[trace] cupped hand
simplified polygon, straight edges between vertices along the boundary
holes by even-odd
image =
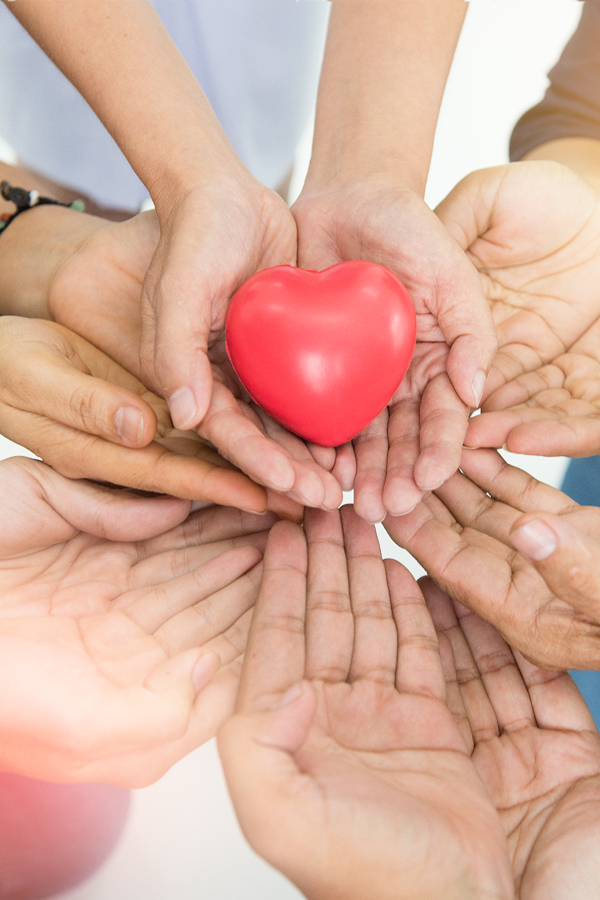
[[[583,699],[568,673],[542,671],[526,661],[518,651],[513,652],[493,627],[463,606],[452,601],[431,583],[421,583],[438,632],[446,636],[452,651],[445,663],[449,694],[454,698],[456,715],[473,746],[473,761],[500,815],[507,836],[517,892],[519,900],[541,900],[583,897],[593,900],[599,897],[598,862],[600,847],[600,737]]]
[[[482,415],[471,420],[466,440],[469,446],[503,446],[516,452],[584,454],[597,438],[594,397],[590,383],[591,369],[588,359],[596,342],[594,324],[600,315],[600,298],[596,289],[600,273],[600,206],[595,188],[566,167],[551,161],[531,161],[482,170],[467,176],[438,207],[437,214],[480,273],[498,333],[499,350],[490,371],[483,396]],[[562,418],[562,428],[555,428],[553,421]]]
[[[370,522],[380,521],[387,511],[393,514],[405,513],[417,503],[424,491],[437,487],[457,470],[470,407],[478,407],[487,371],[497,348],[490,315],[476,270],[421,197],[399,181],[391,182],[389,178],[373,177],[359,183],[332,184],[330,180],[313,183],[309,175],[305,188],[292,208],[298,228],[298,265],[308,269],[322,269],[345,260],[366,259],[388,267],[406,286],[417,312],[417,347],[413,367],[389,405],[389,410],[354,442],[356,457],[355,503],[358,513]]]
[[[0,463],[0,483],[4,509],[0,531],[0,720],[3,736],[0,758],[1,769],[47,780],[83,782],[98,781],[134,787],[155,781],[177,760],[211,736],[233,708],[249,622],[260,579],[259,563],[272,519],[216,507],[188,516],[190,502],[166,498],[145,499],[83,482],[71,482],[37,461],[13,459]]]
[[[295,235],[294,222],[280,199],[268,192],[265,202],[265,234],[260,256],[254,243],[243,257],[241,246],[259,227],[244,232],[244,217],[226,203],[214,223],[207,210],[205,221],[196,211],[191,214],[201,247],[190,249],[193,228],[186,220],[176,226],[177,237],[153,296],[165,298],[156,325],[161,341],[155,345],[162,358],[183,372],[191,359],[206,359],[210,369],[208,406],[196,431],[236,467],[270,491],[287,494],[292,500],[311,506],[337,508],[343,497],[338,482],[330,472],[336,457],[333,452],[320,451],[317,463],[305,443],[251,408],[250,400],[233,373],[224,349],[223,322],[229,299],[241,282],[253,272],[250,262],[258,268],[293,261],[294,254],[279,258],[279,249]],[[157,248],[160,232],[155,213],[144,213],[123,223],[97,225],[97,220],[81,215],[78,240],[69,233],[70,250],[55,270],[48,289],[48,312],[55,320],[79,333],[147,384],[147,369],[140,368],[140,345],[146,355],[154,325],[147,296],[141,315],[140,296],[146,273],[155,253],[166,254],[165,241]],[[216,318],[202,351],[196,345],[213,310]],[[185,307],[173,289],[189,290],[184,274],[193,279],[194,288]],[[240,247],[235,243],[227,244],[228,226],[238,235]],[[154,257],[152,277],[158,277],[158,256]],[[280,204],[290,220],[279,222]],[[189,226],[191,235],[184,240],[182,235]],[[166,282],[174,286],[166,296]],[[187,261],[175,263],[182,254]],[[279,212],[270,214],[271,205]]]
[[[273,527],[266,550],[262,584],[253,619],[240,688],[237,713],[218,732],[219,747],[234,806],[248,840],[256,850],[291,879],[310,898],[426,898],[511,898],[513,893],[505,839],[496,814],[470,760],[467,747],[445,703],[444,681],[436,635],[419,589],[407,571],[394,561],[382,561],[375,530],[345,506],[341,514],[307,511],[304,536],[296,526],[284,522]]]
[[[459,473],[404,518],[387,518],[385,526],[393,540],[410,551],[442,589],[494,625],[511,646],[523,653],[531,662],[549,669],[600,669],[600,580],[597,575],[600,558],[600,508],[579,506],[561,492],[539,482],[521,470],[508,465],[495,450],[464,450]]]

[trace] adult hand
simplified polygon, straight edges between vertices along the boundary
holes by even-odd
[[[348,259],[366,259],[388,267],[405,285],[415,305],[417,316],[417,341],[414,361],[384,415],[354,441],[356,460],[355,501],[357,512],[369,522],[381,521],[387,511],[394,515],[404,514],[416,504],[424,492],[439,486],[456,471],[468,423],[469,407],[478,407],[487,370],[497,347],[489,312],[475,269],[417,192],[396,179],[375,176],[358,183],[308,182],[293,208],[298,228],[298,264],[304,268],[321,269]]]
[[[357,517],[351,507],[344,507],[341,515],[307,511],[306,540],[297,526],[284,522],[273,527],[266,550],[263,578],[244,663],[237,713],[218,732],[219,749],[236,811],[248,840],[256,850],[291,879],[310,898],[421,898],[437,896],[458,900],[514,897],[505,840],[497,817],[470,760],[464,741],[445,703],[445,690],[437,640],[421,594],[412,577],[395,561],[382,562],[375,530]]]
[[[153,782],[180,758],[212,735],[233,708],[251,608],[258,590],[259,562],[272,518],[249,516],[234,509],[212,508],[187,518],[190,503],[172,498],[145,499],[83,482],[71,482],[37,461],[14,459],[0,463],[0,483],[4,509],[0,531],[0,719],[3,737],[0,755],[1,769],[45,780],[84,782],[97,781],[136,787]]]
[[[38,290],[44,301],[34,315],[48,315],[85,337],[143,381],[139,355],[142,330],[140,296],[143,281],[156,249],[160,231],[155,213],[146,213],[120,224],[108,224],[69,210],[55,212],[60,252]],[[329,470],[336,460],[333,451],[319,451],[317,462],[305,443],[279,426],[254,407],[235,376],[225,353],[222,326],[229,295],[225,289],[219,295],[220,334],[211,334],[212,390],[209,408],[197,430],[199,435],[251,478],[271,491],[288,494],[291,499],[302,504],[335,508],[342,502],[341,488]],[[218,239],[225,241],[225,224],[233,219],[241,229],[242,217],[223,202],[220,211],[225,218],[219,225],[213,221],[205,236],[207,257],[214,268],[205,276],[215,280],[224,260],[236,261],[232,248],[217,248]],[[5,251],[14,258],[21,232],[10,233],[21,223],[19,218],[6,234],[14,243]],[[275,248],[268,245],[261,265],[276,264]],[[227,285],[231,292],[252,272],[248,269]],[[196,298],[207,283],[195,272]],[[281,235],[286,231],[272,220],[271,227]],[[0,296],[15,292],[3,289],[0,275]],[[38,226],[47,228],[49,224],[37,219]],[[190,256],[199,264],[196,250]],[[14,305],[6,311],[20,312]],[[202,318],[190,313],[191,321]]]
[[[481,415],[471,420],[465,443],[472,447],[506,445],[512,452],[579,455],[593,454],[599,445],[593,365],[589,357],[596,352],[600,302],[596,287],[600,273],[600,205],[595,187],[564,166],[552,161],[531,161],[474,172],[462,181],[438,207],[438,216],[479,270],[498,333],[499,349],[487,379]]]
[[[62,326],[38,320],[4,316],[0,318],[0,429],[3,435],[32,451],[65,476],[73,478],[88,478],[194,500],[241,507],[256,513],[264,512],[268,503],[265,491],[234,469],[209,446],[192,433],[186,435],[173,430],[165,401],[145,389],[141,382],[90,343]],[[282,502],[273,494],[269,500],[289,515],[296,511],[287,509],[291,501]]]
[[[447,660],[448,691],[455,697],[458,718],[470,734],[474,763],[500,815],[507,836],[518,898],[522,900],[543,900],[581,896],[592,899],[600,897],[597,860],[600,849],[600,737],[584,701],[568,673],[542,671],[529,663],[516,651],[512,651],[493,627],[460,604],[454,604],[431,583],[421,582],[438,633],[446,636],[452,651]]]
[[[461,472],[423,502],[407,517],[387,519],[385,526],[393,540],[410,551],[442,589],[493,624],[506,640],[534,663],[549,669],[600,669],[600,585],[597,574],[600,551],[600,508],[579,506],[561,492],[539,482],[521,470],[509,466],[495,450],[465,450],[461,462]]]

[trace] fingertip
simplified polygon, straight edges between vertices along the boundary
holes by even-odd
[[[555,552],[559,543],[559,537],[548,523],[538,518],[523,517],[513,524],[510,534],[511,541],[516,550],[527,559],[537,562],[545,561]]]

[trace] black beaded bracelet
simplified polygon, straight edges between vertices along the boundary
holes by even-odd
[[[22,213],[37,206],[46,205],[57,205],[79,211],[85,211],[85,206],[84,201],[80,199],[76,200],[71,204],[67,204],[44,196],[40,196],[38,191],[28,191],[22,188],[14,187],[5,179],[0,184],[0,193],[4,199],[15,204],[17,210],[12,215],[8,213],[0,214],[0,234]]]

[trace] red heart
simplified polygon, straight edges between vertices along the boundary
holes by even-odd
[[[350,261],[316,273],[286,265],[262,270],[246,281],[233,297],[226,320],[226,349],[237,375],[255,402],[288,429],[308,440],[324,446],[337,446],[355,437],[384,409],[396,391],[411,361],[416,337],[415,308],[405,288],[387,268],[363,261]]]

